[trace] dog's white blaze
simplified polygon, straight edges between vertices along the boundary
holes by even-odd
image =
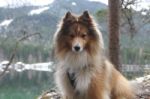
[[[77,29],[78,33],[80,31],[80,27],[78,25]]]
[[[80,52],[83,51],[83,47],[79,40],[79,38],[76,38],[75,42],[72,46],[72,51],[76,52]],[[80,50],[78,51],[75,50],[75,46],[81,47],[80,48]]]

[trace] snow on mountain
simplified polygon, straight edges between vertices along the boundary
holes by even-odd
[[[49,9],[49,7],[40,7],[40,8],[32,10],[28,13],[28,15],[32,15],[39,14]]]
[[[108,0],[90,0],[88,1],[95,2],[100,2],[105,4],[108,5]]]
[[[7,19],[5,20],[0,23],[0,27],[6,27],[6,29],[9,25],[13,20],[14,19]]]
[[[77,2],[75,2],[70,3],[74,6],[78,5],[75,3]]]

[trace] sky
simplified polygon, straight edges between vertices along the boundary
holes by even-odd
[[[53,0],[0,0],[0,7],[5,7],[9,5],[7,4],[14,5],[18,5],[20,1],[21,2],[26,3],[37,6],[41,6],[49,4],[53,2]]]
[[[27,3],[32,5],[41,6],[49,4],[53,2],[55,0],[0,0],[0,7],[6,7],[8,4],[13,5],[19,5],[19,3],[20,1],[24,3]],[[150,7],[150,0],[139,0],[137,1],[141,1],[137,7],[135,8],[138,10],[140,10],[142,8],[148,8],[149,5]],[[98,1],[103,3],[107,5],[108,5],[108,0],[88,0],[91,1]]]
[[[139,2],[138,5],[133,7],[135,9],[138,11],[140,11],[143,7],[145,9],[149,9],[150,5],[150,0],[136,0]],[[89,0],[92,1],[99,1],[107,5],[108,5],[108,0]],[[130,1],[131,0],[129,0],[129,1]]]
[[[0,7],[4,7],[8,5],[9,4],[15,4],[13,5],[18,4],[19,1],[20,1],[32,4],[33,5],[37,5],[41,6],[49,4],[53,2],[54,0],[0,0]],[[107,0],[89,0],[92,1],[100,1],[106,4],[107,4]]]

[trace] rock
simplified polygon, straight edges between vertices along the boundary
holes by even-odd
[[[134,99],[150,99],[150,75],[149,75],[142,77],[134,79],[136,80],[131,81],[131,83],[133,87],[136,92],[136,98]],[[43,93],[43,94],[38,97],[38,99],[62,99],[60,93],[59,95],[58,91],[54,90],[50,90]]]
[[[55,90],[50,90],[46,91],[41,95],[36,99],[62,99],[60,94]]]
[[[150,99],[150,75],[148,75],[143,77],[137,78],[135,79],[135,83],[136,82],[138,87],[134,89],[136,89],[136,99]]]

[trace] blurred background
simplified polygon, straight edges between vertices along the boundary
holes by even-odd
[[[108,53],[109,32],[108,29],[108,0],[0,0],[0,99],[33,99],[37,98],[39,94],[48,89],[55,88],[53,77],[54,70],[53,51],[53,35],[57,29],[57,25],[64,14],[68,11],[78,14],[82,13],[84,10],[88,10],[94,17],[103,35],[105,44],[106,54]],[[121,70],[124,75],[130,79],[136,77],[145,75],[150,73],[150,0],[120,0],[120,52]],[[8,64],[11,62],[10,66]]]

